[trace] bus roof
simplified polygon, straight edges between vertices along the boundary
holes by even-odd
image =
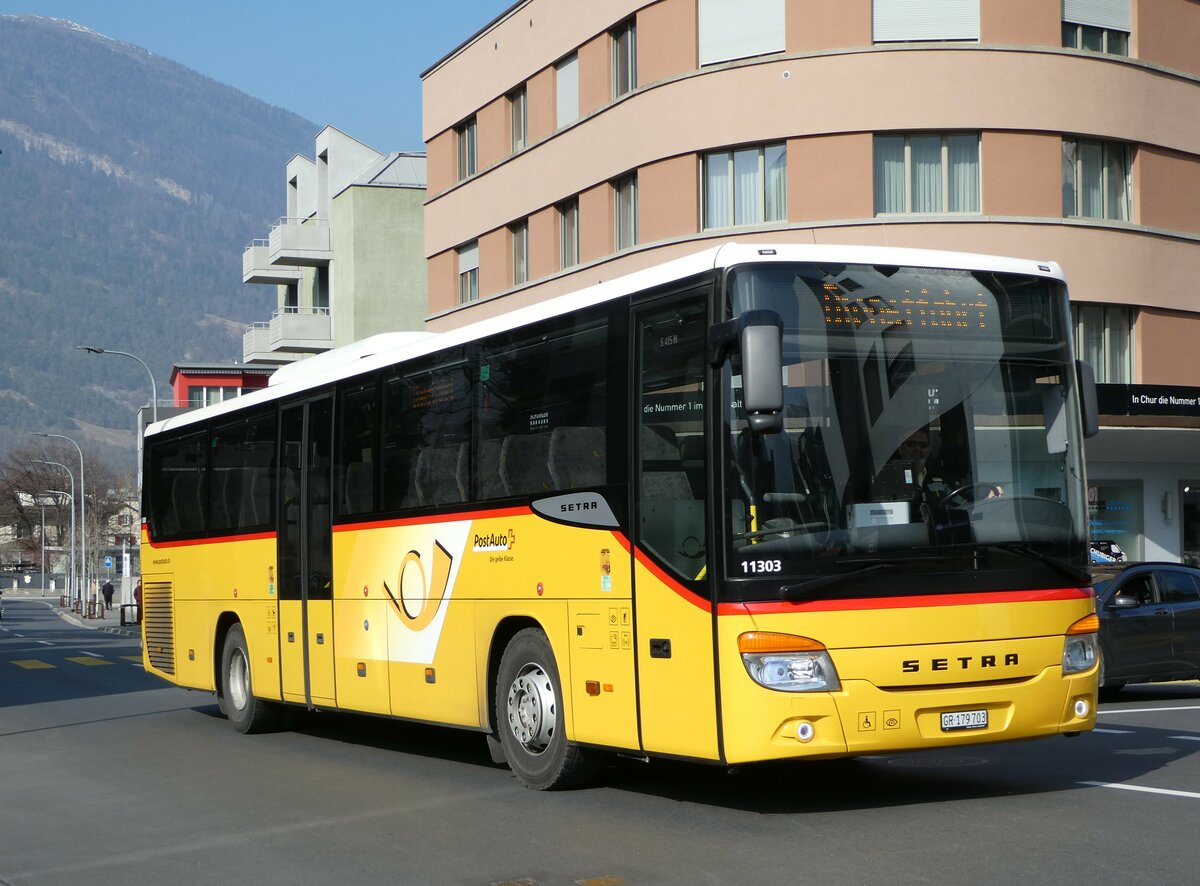
[[[751,244],[728,242],[699,252],[441,333],[411,332],[385,333],[293,363],[277,370],[269,386],[231,400],[164,419],[147,427],[146,437],[286,397],[390,365],[546,319],[561,316],[637,292],[693,277],[714,270],[752,262],[817,262],[964,269],[1043,276],[1063,280],[1063,273],[1057,263],[969,253],[914,248],[801,244]]]

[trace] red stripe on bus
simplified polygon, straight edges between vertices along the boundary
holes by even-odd
[[[707,613],[712,611],[710,602],[684,587],[675,579],[663,570],[638,548],[634,548],[634,555],[637,561],[667,587],[688,602]]]
[[[469,521],[484,519],[495,519],[531,515],[533,510],[526,506],[494,510],[479,510],[453,514],[442,514],[420,517],[414,517],[340,524],[333,527],[333,532],[340,532],[430,524],[435,523]]]
[[[152,542],[151,546],[156,549],[226,543],[244,541],[255,541],[273,539],[277,536],[275,531],[246,534],[173,541],[164,541]]]
[[[752,603],[722,604],[718,609],[718,614],[765,614],[803,612],[904,609],[970,605],[1042,602],[1087,599],[1094,593],[1088,588],[1045,589],[961,593],[955,594],[867,598],[833,599],[794,602],[776,601]]]

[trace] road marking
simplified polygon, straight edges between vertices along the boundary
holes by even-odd
[[[142,656],[138,656],[121,656],[122,659],[140,664],[143,662]]]
[[[101,658],[87,657],[80,656],[78,657],[69,657],[65,660],[79,664],[88,666],[99,665],[111,665],[112,662]]]
[[[1181,797],[1200,800],[1200,793],[1147,787],[1123,784],[1085,781],[1079,784],[1090,786],[1100,787],[1162,795]]]
[[[50,641],[38,640],[37,642],[42,645],[50,646],[54,646],[55,644],[54,643]]]
[[[1172,739],[1182,740],[1187,741],[1195,741],[1200,742],[1200,735],[1176,735],[1172,736],[1168,736]]]
[[[1190,706],[1164,707],[1152,707],[1112,710],[1102,709],[1097,712],[1097,715],[1123,714],[1140,713],[1151,713],[1169,711],[1177,711],[1200,710],[1200,705],[1194,705]]]
[[[1091,730],[1096,733],[1113,734],[1133,734],[1135,730],[1110,729],[1098,728]]]
[[[25,669],[51,669],[55,667],[54,665],[37,660],[14,660],[10,663]]]

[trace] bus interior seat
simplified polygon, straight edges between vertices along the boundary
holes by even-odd
[[[254,465],[249,468],[249,477],[247,485],[248,494],[243,496],[241,524],[245,526],[261,525],[267,522],[270,511],[271,482],[269,467],[261,465]]]
[[[420,503],[425,506],[434,506],[462,502],[463,498],[457,475],[459,458],[459,446],[421,449],[417,459],[415,480]]]
[[[660,425],[642,425],[642,475],[641,484],[643,496],[648,499],[667,500],[694,500],[692,487],[683,468],[683,462],[673,429]]]
[[[704,469],[704,451],[705,445],[704,436],[697,434],[683,436],[679,441],[679,448],[681,460],[681,466],[688,480],[695,498],[702,499],[706,497],[706,485]]]
[[[346,468],[343,501],[344,514],[360,514],[373,510],[373,486],[374,478],[373,463],[364,461],[350,462]]]
[[[550,434],[540,433],[524,435],[511,435],[505,438],[502,446],[500,460],[500,474],[508,494],[513,495],[545,493],[554,487],[548,464],[550,440]]]
[[[548,468],[555,487],[559,489],[576,489],[603,485],[606,481],[606,448],[605,431],[602,427],[556,427],[551,434],[548,453]]]
[[[482,441],[479,454],[477,479],[480,497],[484,499],[503,498],[506,493],[500,470],[500,462],[502,446],[502,440],[493,438]]]

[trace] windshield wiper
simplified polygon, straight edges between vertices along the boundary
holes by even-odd
[[[936,546],[940,549],[969,550],[999,550],[1036,561],[1050,567],[1075,583],[1089,586],[1093,579],[1092,573],[1086,570],[1080,571],[1067,564],[1036,549],[1026,543],[1014,542],[963,542]]]
[[[844,572],[818,576],[798,583],[782,586],[782,599],[789,602],[794,602],[818,590],[853,582],[865,576],[882,571],[895,571],[907,565],[934,562],[944,562],[945,558],[938,556],[919,556],[882,560],[842,560],[843,564],[855,565],[857,567]]]

